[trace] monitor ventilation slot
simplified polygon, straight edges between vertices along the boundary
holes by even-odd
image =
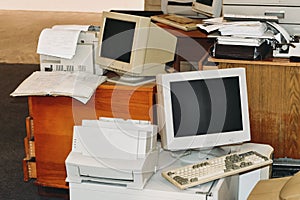
[[[56,65],[55,67],[55,71],[63,71],[63,65]]]
[[[66,71],[70,71],[73,72],[74,70],[74,65],[66,65]]]
[[[87,66],[83,65],[79,65],[78,67],[78,71],[85,71],[83,72],[87,71]]]

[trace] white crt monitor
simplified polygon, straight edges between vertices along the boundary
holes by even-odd
[[[219,17],[221,16],[222,6],[222,0],[197,0],[193,2],[192,6],[192,10],[196,12],[204,15],[210,17]]]
[[[183,72],[170,74],[157,75],[158,105],[158,123],[160,131],[162,146],[164,149],[174,151],[194,149],[208,149],[220,146],[241,143],[250,140],[250,131],[245,70],[242,68],[234,68],[230,69],[226,69],[202,71]]]
[[[96,56],[96,61],[102,68],[123,74],[133,76],[155,76],[160,73],[165,73],[165,65],[166,63],[174,60],[175,50],[176,50],[177,38],[173,35],[164,29],[151,22],[151,18],[115,12],[103,12],[102,19],[101,29],[99,37],[99,46],[98,53]]]

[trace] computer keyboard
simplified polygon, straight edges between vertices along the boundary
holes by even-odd
[[[241,152],[229,154],[219,157],[206,160],[198,163],[185,166],[174,169],[169,170],[162,172],[162,176],[180,189],[184,189],[204,183],[243,172],[248,171],[272,164],[272,160],[254,151],[248,151],[246,152]]]

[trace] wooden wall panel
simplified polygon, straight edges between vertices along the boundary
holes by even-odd
[[[242,67],[246,69],[248,96],[249,109],[251,133],[251,141],[253,142],[269,144],[274,147],[274,158],[287,157],[296,159],[300,159],[300,63],[291,63],[286,60],[274,61],[246,61],[219,59],[210,59],[210,61],[219,62],[219,68],[229,68]]]
[[[299,133],[300,127],[299,128],[300,123],[300,87],[300,72],[299,68],[295,67],[287,67],[285,73],[286,77],[285,82],[285,96],[286,104],[285,102],[286,108],[286,127],[289,127],[286,129],[285,138],[285,150],[287,155],[300,154],[300,136],[299,138],[300,132]]]

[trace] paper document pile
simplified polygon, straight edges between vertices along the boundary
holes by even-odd
[[[86,104],[94,93],[98,86],[106,80],[106,76],[100,76],[88,73],[80,72],[69,73],[56,71],[50,72],[37,71],[33,73],[19,85],[15,91],[11,93],[11,96],[43,96],[47,95],[56,96],[69,96],[74,98]]]
[[[252,36],[257,37],[261,36],[266,32],[267,28],[266,24],[261,22],[255,21],[251,22],[234,22],[225,24],[221,27],[219,29],[219,33],[220,31],[221,35],[226,35],[245,36],[249,37]]]
[[[202,24],[197,24],[197,27],[207,32],[208,33],[210,33],[214,31],[219,31],[221,35],[233,35],[237,36],[256,37],[261,37],[268,38],[272,36],[274,36],[267,30],[267,26],[265,23],[257,21],[244,21],[226,22],[220,21],[219,19],[214,21],[211,20],[206,23]]]
[[[209,32],[218,31],[220,35],[216,36],[216,42],[213,47],[211,52],[211,56],[218,58],[233,59],[245,59],[252,60],[263,59],[269,54],[272,49],[270,43],[269,45],[268,39],[272,39],[274,36],[274,34],[269,32],[266,23],[258,21],[244,21],[224,22],[219,19],[214,20],[216,21],[211,20],[203,24],[198,24],[199,28],[204,30],[209,33]]]

